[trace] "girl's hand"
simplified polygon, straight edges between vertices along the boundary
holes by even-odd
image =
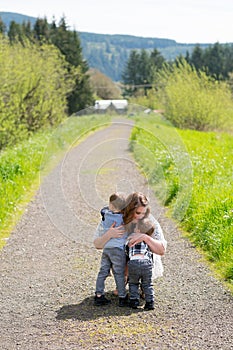
[[[161,256],[165,254],[165,245],[160,241],[153,238],[152,237],[145,234],[139,233],[134,233],[130,238],[130,240],[128,244],[130,247],[143,241],[147,244],[152,252]]]
[[[138,233],[134,233],[134,234],[130,236],[129,244],[128,244],[130,247],[135,245],[136,244],[141,243],[139,242],[145,241],[145,237],[147,236],[146,234]]]
[[[124,226],[122,225],[115,228],[115,223],[113,223],[108,231],[109,234],[111,238],[118,238],[122,237],[122,235],[126,232]]]

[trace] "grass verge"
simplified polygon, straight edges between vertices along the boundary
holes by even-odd
[[[0,155],[0,205],[1,209],[0,214],[0,249],[4,246],[13,228],[21,216],[27,204],[32,198],[39,186],[41,180],[62,158],[68,150],[76,145],[93,130],[106,126],[111,121],[109,116],[104,115],[102,116],[94,116],[72,117],[69,118],[57,128],[44,131],[34,135],[28,140],[21,143],[12,148],[4,150]]]
[[[233,213],[232,178],[233,138],[228,134],[213,132],[200,132],[188,130],[181,130],[174,128],[157,116],[147,116],[146,118],[136,117],[136,125],[132,132],[131,139],[131,148],[139,165],[147,175],[151,186],[164,205],[168,206],[170,214],[178,220],[182,229],[186,231],[189,237],[205,254],[217,274],[227,283],[231,290],[233,286]]]

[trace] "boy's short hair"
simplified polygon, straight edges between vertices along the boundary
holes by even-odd
[[[109,198],[109,202],[113,205],[116,210],[122,211],[125,207],[125,195],[122,193],[113,193]]]
[[[155,225],[150,219],[146,218],[143,219],[138,221],[138,225],[137,226],[140,232],[146,234],[150,236],[154,233],[155,229]]]

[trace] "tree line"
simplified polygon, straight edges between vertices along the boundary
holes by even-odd
[[[44,127],[59,124],[67,116],[93,104],[93,95],[89,79],[87,74],[88,66],[82,55],[82,51],[79,38],[76,31],[70,31],[63,17],[57,26],[54,20],[51,26],[45,19],[38,19],[32,28],[30,22],[21,24],[12,21],[7,32],[4,23],[0,20],[0,74],[1,78],[0,93],[0,150],[4,147],[15,143]]]
[[[11,44],[16,42],[21,43],[23,47],[25,42],[29,42],[36,45],[40,45],[46,43],[56,46],[64,56],[66,61],[72,66],[79,67],[79,75],[76,79],[76,83],[72,93],[69,94],[68,99],[68,109],[69,115],[84,108],[94,101],[93,100],[92,93],[88,78],[86,74],[89,68],[87,63],[83,57],[80,39],[76,31],[70,31],[64,17],[61,18],[59,23],[57,26],[55,19],[49,24],[46,17],[44,18],[38,18],[32,27],[31,22],[24,22],[21,24],[11,21],[7,33],[5,24],[0,20],[0,32],[7,35]]]
[[[233,126],[233,101],[232,97],[233,89],[233,46],[228,45],[222,46],[217,43],[210,48],[203,50],[197,46],[192,55],[180,56],[173,62],[167,62],[156,48],[150,53],[144,50],[139,51],[133,50],[125,67],[122,78],[124,85],[124,96],[129,98],[131,102],[153,109],[162,109],[166,118],[172,122],[172,124],[180,128],[186,128],[200,130],[215,130],[219,129],[227,131],[232,130]]]
[[[144,49],[140,50],[132,50],[124,68],[122,76],[122,81],[126,86],[125,94],[131,96],[137,94],[139,90],[147,94],[147,90],[156,85],[156,74],[163,66],[165,62],[171,66],[175,63],[177,64],[184,59],[193,67],[198,71],[204,71],[207,76],[211,76],[218,81],[230,81],[232,79],[233,69],[233,45],[225,44],[227,45],[223,45],[216,43],[213,45],[204,49],[203,49],[197,44],[191,54],[187,51],[185,56],[179,55],[175,61],[167,61],[157,49],[150,52]]]

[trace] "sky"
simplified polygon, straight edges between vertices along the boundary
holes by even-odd
[[[54,16],[57,23],[61,17],[65,16],[67,24],[71,29],[75,29],[80,32],[89,32],[105,34],[124,34],[145,37],[173,39],[180,43],[222,43],[233,42],[233,0],[115,0],[112,2],[108,0],[36,0],[0,0],[0,12],[14,12],[35,17],[46,17],[50,22]]]

